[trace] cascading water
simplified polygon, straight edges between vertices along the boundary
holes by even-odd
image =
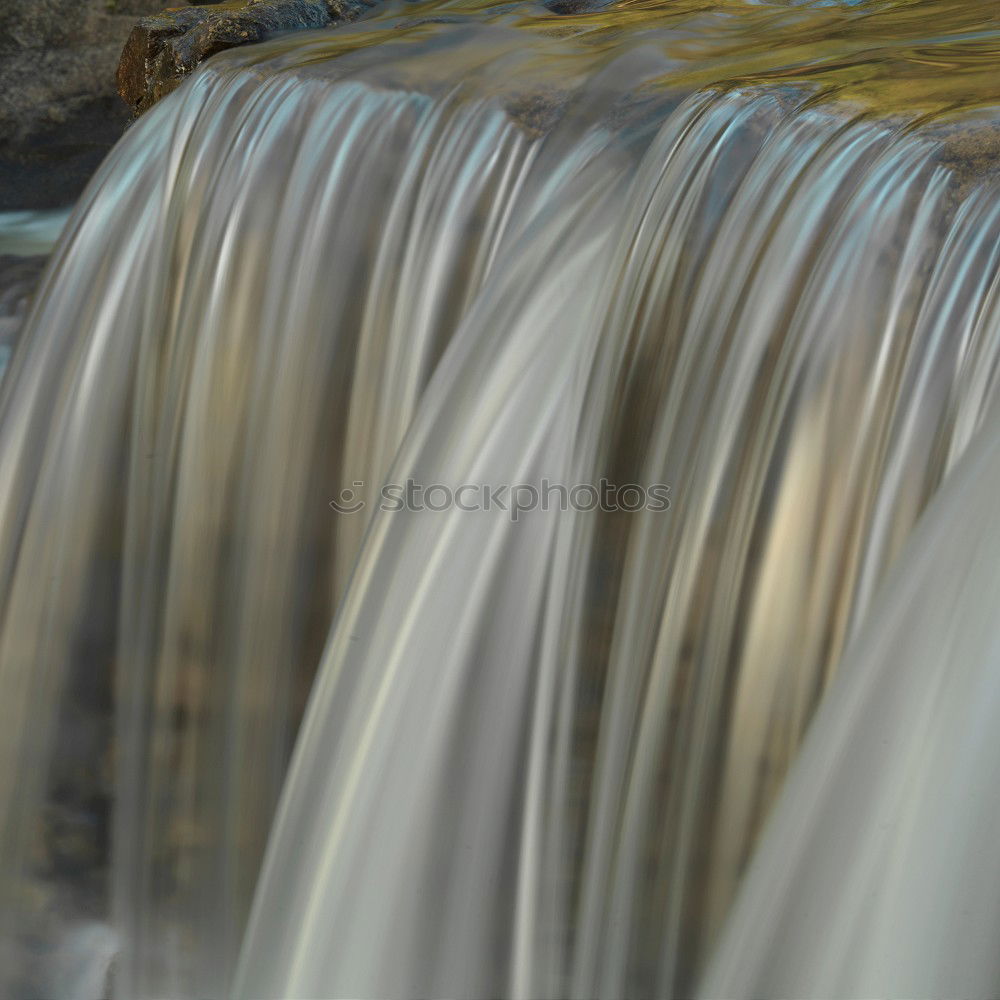
[[[117,997],[671,997],[689,995],[707,967],[706,995],[988,995],[995,985],[994,864],[954,860],[948,837],[985,852],[991,811],[988,661],[995,633],[983,595],[998,589],[994,529],[976,552],[994,473],[996,376],[1000,354],[1000,202],[991,164],[993,113],[947,114],[981,104],[1000,25],[945,3],[881,3],[864,10],[738,1],[556,17],[534,7],[440,4],[388,10],[339,33],[285,39],[219,57],[139,122],[111,156],[69,223],[5,382],[0,407],[0,829],[4,995],[99,996],[111,964]],[[379,490],[410,482],[455,498],[492,492],[492,509],[387,509]],[[830,689],[752,865],[759,832],[826,689]],[[594,490],[602,482],[633,485],[642,502],[604,509]],[[968,770],[979,804],[941,790]],[[986,749],[963,749],[964,719]],[[951,687],[941,669],[950,655],[962,661]]]
[[[704,988],[704,996],[759,995],[861,996],[877,990],[886,996],[994,995],[1000,971],[995,944],[1000,928],[996,890],[1000,873],[995,849],[997,745],[995,726],[998,697],[996,667],[1000,638],[995,616],[1000,538],[995,521],[995,500],[1000,483],[1000,437],[982,434],[931,507],[844,663],[843,677],[821,709],[734,912]]]

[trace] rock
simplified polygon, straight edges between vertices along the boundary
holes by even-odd
[[[939,161],[952,172],[953,179],[953,198],[956,207],[973,188],[987,181],[995,187],[1000,186],[1000,128],[996,122],[974,114],[967,118],[943,123],[931,128],[930,134],[940,142]]]
[[[136,114],[140,114],[177,87],[194,68],[210,56],[223,50],[260,41],[282,32],[325,27],[354,19],[370,5],[370,0],[238,0],[228,3],[174,8],[141,20],[133,29],[123,50],[117,73],[118,93]]]
[[[62,207],[72,203],[103,156],[120,135],[127,118],[115,96],[114,71],[120,51],[136,19],[160,8],[164,0],[0,0],[0,211],[28,208]]]
[[[216,6],[187,6],[150,18],[171,0],[0,0],[0,211],[65,207],[73,203],[130,118],[116,95],[115,69],[126,45],[126,57],[142,62],[123,66],[131,109],[140,111],[175,86],[201,60],[222,49],[259,40],[277,32],[332,24],[355,18],[372,0],[239,0]],[[154,25],[148,44],[141,40],[147,17]],[[147,84],[146,72],[161,75]]]

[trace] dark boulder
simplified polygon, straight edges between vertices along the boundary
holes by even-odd
[[[25,208],[58,207],[72,203],[107,150],[120,135],[127,117],[115,96],[114,71],[122,47],[136,19],[162,7],[161,0],[0,0],[0,211]]]
[[[122,53],[117,75],[118,93],[135,113],[141,113],[178,86],[195,67],[212,55],[223,50],[260,41],[283,32],[320,28],[355,19],[369,4],[369,0],[245,0],[244,2],[181,7],[144,18],[135,25]]]

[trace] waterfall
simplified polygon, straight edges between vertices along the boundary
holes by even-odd
[[[818,95],[811,81],[736,72],[729,55],[707,80],[658,47],[640,11],[621,38],[599,17],[589,31],[518,30],[505,13],[423,21],[393,11],[334,35],[288,39],[219,56],[136,124],[106,162],[68,223],[2,388],[0,419],[0,900],[5,996],[80,995],[111,970],[118,997],[605,997],[689,995],[707,968],[706,995],[987,993],[996,980],[990,895],[999,879],[948,853],[952,839],[983,855],[990,827],[989,653],[996,531],[977,546],[996,476],[993,422],[1000,343],[1000,206],[995,179],[957,156],[967,128]],[[430,489],[493,496],[490,510],[430,504]],[[422,510],[384,502],[408,482],[428,489]],[[631,488],[637,504],[598,501],[599,483]],[[948,785],[966,773],[981,810]],[[953,912],[968,912],[969,932],[949,929]]]
[[[998,819],[994,777],[1000,764],[994,723],[998,701],[996,666],[1000,644],[994,609],[1000,589],[1000,535],[996,527],[995,498],[1000,487],[1000,440],[994,430],[979,439],[931,506],[844,662],[843,681],[823,704],[752,867],[704,987],[704,995],[813,996],[991,996],[1000,975],[995,945],[1000,928],[996,890],[1000,877],[994,835]]]

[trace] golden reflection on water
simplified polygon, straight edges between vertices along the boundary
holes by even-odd
[[[811,2],[736,0],[679,0],[629,0],[599,5],[593,0],[549,0],[548,4],[486,0],[419,0],[382,6],[356,25],[316,35],[314,44],[304,46],[299,33],[260,48],[261,54],[284,48],[301,63],[323,60],[367,46],[406,39],[425,39],[447,30],[442,25],[498,25],[534,35],[574,40],[589,61],[646,45],[666,61],[660,83],[687,90],[717,85],[790,84],[809,86],[819,101],[847,101],[874,113],[929,119],[1000,105],[1000,5],[993,0],[817,0]],[[551,52],[538,56],[551,61]]]

